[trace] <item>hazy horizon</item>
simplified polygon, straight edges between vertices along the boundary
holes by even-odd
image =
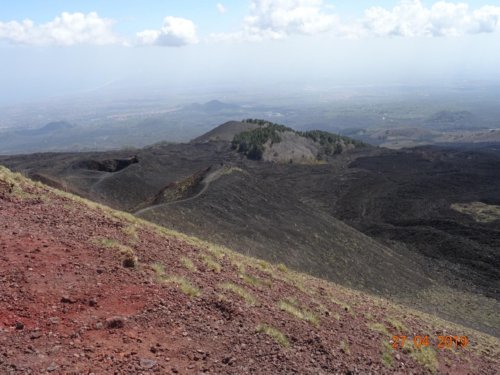
[[[245,90],[250,87],[265,91],[267,86],[284,85],[322,89],[345,85],[434,85],[466,84],[479,85],[500,83],[500,48],[500,5],[500,1],[435,2],[431,1],[361,1],[353,4],[316,0],[253,0],[249,1],[227,1],[199,4],[192,1],[143,2],[139,5],[131,1],[101,3],[97,1],[50,1],[42,5],[34,1],[26,1],[21,4],[0,1],[0,48],[3,58],[0,62],[1,85],[0,105],[10,105],[70,95],[79,95],[110,87],[118,92],[139,90],[147,93],[147,88],[159,90],[184,91],[191,89],[201,92],[224,88]]]

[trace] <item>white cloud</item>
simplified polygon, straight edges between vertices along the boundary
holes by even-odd
[[[18,44],[37,45],[54,45],[69,46],[79,44],[105,45],[122,43],[124,42],[112,32],[113,20],[101,18],[94,12],[86,14],[80,13],[70,13],[64,12],[59,16],[45,24],[37,25],[32,21],[28,19],[23,21],[0,22],[0,40],[6,40],[10,42]]]
[[[323,32],[329,30],[338,19],[338,17],[328,12],[322,0],[251,0],[250,11],[243,21],[242,30],[234,33],[216,34],[211,34],[211,40],[218,41],[239,41],[244,40],[257,41],[267,39],[283,39],[291,35],[298,34],[304,34],[311,35]]]
[[[247,34],[251,36],[278,39],[283,38],[291,34],[315,34],[329,30],[336,20],[335,16],[325,12],[322,0],[252,0],[251,4],[250,13],[244,20],[244,29]]]
[[[283,39],[291,35],[298,34],[312,35],[325,32],[342,37],[385,37],[389,36],[410,37],[425,37],[458,36],[467,34],[488,33],[500,31],[500,6],[483,6],[474,10],[467,3],[454,3],[446,1],[439,1],[430,6],[424,6],[421,0],[403,0],[391,9],[380,7],[371,7],[366,9],[362,17],[356,20],[342,21],[339,16],[331,12],[333,8],[322,0],[251,0],[249,14],[244,18],[241,30],[233,33],[211,34],[209,39],[216,42],[237,41],[258,41],[266,39]]]
[[[221,14],[225,14],[227,11],[226,7],[222,4],[220,3],[219,2],[216,6],[219,13]]]
[[[350,29],[361,36],[365,35],[384,36],[422,37],[457,36],[466,34],[483,33],[488,33],[500,30],[500,6],[484,6],[476,10],[471,10],[467,3],[455,3],[440,1],[429,7],[424,6],[420,0],[406,0],[401,2],[396,6],[389,10],[379,7],[373,7],[366,10],[363,18],[357,25],[353,25]]]
[[[181,46],[198,43],[197,33],[195,24],[189,19],[174,17],[170,16],[165,18],[162,28],[158,30],[147,30],[137,33],[138,43],[144,45],[173,46],[177,47]]]

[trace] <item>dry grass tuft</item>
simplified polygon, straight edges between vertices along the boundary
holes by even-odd
[[[257,300],[249,291],[242,287],[232,283],[228,282],[227,282],[220,285],[221,288],[230,291],[239,296],[249,305],[251,306],[255,306],[258,304]]]
[[[372,323],[367,325],[371,330],[379,332],[384,334],[388,336],[392,336],[391,335],[387,329],[386,326],[380,323]]]
[[[277,269],[282,272],[287,273],[289,272],[289,270],[285,264],[281,263],[277,265]]]
[[[139,239],[139,238],[136,226],[134,225],[128,225],[124,227],[123,226],[122,230],[124,234],[128,237],[131,244],[136,244]]]
[[[123,257],[122,264],[125,268],[135,268],[138,263],[138,259],[135,255],[134,250],[128,246],[121,244],[117,240],[108,238],[98,237],[100,238],[95,238],[90,241],[95,244],[106,248],[110,248],[118,250]]]
[[[392,368],[393,364],[393,352],[394,350],[390,344],[385,344],[382,353],[382,362],[386,367],[391,368]]]
[[[312,312],[299,306],[298,302],[295,299],[289,298],[284,300],[280,300],[278,303],[278,307],[283,311],[287,312],[293,316],[299,319],[309,322],[315,326],[319,326],[319,320],[317,316]]]
[[[271,286],[272,288],[272,282],[269,280],[263,280],[256,276],[251,275],[247,273],[239,273],[239,278],[243,280],[246,283],[253,286],[259,287],[266,286],[270,288]]]
[[[340,350],[345,354],[350,355],[350,348],[348,342],[344,340],[342,340],[340,344]]]
[[[200,289],[192,284],[191,283],[190,281],[183,277],[172,275],[174,276],[170,276],[166,277],[163,281],[167,283],[173,283],[177,285],[183,293],[191,297],[198,297],[202,294],[201,293]]]
[[[156,273],[157,277],[161,277],[165,275],[165,270],[164,266],[160,263],[153,263],[151,266],[151,267],[155,273]]]
[[[433,374],[437,373],[438,367],[438,361],[436,352],[434,348],[430,347],[422,347],[419,349],[412,350],[411,355],[415,360],[416,362],[425,367]]]
[[[266,324],[259,324],[256,328],[256,332],[265,334],[271,337],[281,346],[285,348],[289,348],[290,344],[286,336],[280,331],[278,329]]]
[[[398,320],[394,318],[387,318],[386,321],[400,334],[404,333],[408,331],[408,329],[403,323]]]
[[[180,261],[183,266],[187,269],[192,272],[196,272],[197,270],[197,269],[192,260],[186,257],[181,257]]]
[[[201,261],[207,266],[207,268],[212,270],[217,273],[220,273],[222,269],[222,266],[214,259],[209,255],[205,254],[201,254],[200,257]]]
[[[177,285],[182,292],[187,295],[191,297],[197,297],[201,295],[200,289],[192,284],[188,279],[181,276],[171,275],[166,275],[164,266],[160,263],[154,263],[150,266],[156,274],[158,282],[160,282],[169,284],[170,283]]]

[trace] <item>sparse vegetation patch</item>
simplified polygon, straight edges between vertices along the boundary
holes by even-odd
[[[337,305],[341,306],[346,312],[352,312],[350,305],[333,297],[330,297],[331,302],[332,302]]]
[[[239,296],[249,305],[254,306],[258,304],[257,300],[249,291],[244,288],[233,283],[227,282],[220,285],[221,288],[230,291]]]
[[[368,326],[371,330],[379,332],[384,334],[388,336],[390,336],[390,334],[385,325],[384,325],[380,323],[370,323],[372,324],[368,324]]]
[[[273,283],[269,280],[263,280],[258,277],[245,272],[241,272],[240,274],[239,272],[239,277],[246,283],[250,285],[258,287],[264,286],[271,287]]]
[[[195,272],[197,271],[197,269],[192,260],[186,257],[182,257],[181,259],[181,263],[184,267],[190,271]]]
[[[290,344],[286,336],[279,330],[278,329],[266,324],[259,324],[256,328],[256,332],[265,334],[271,337],[281,346],[287,348],[291,345]]]
[[[277,269],[282,272],[287,273],[289,272],[289,270],[287,266],[282,263],[281,263],[277,265]]]
[[[156,274],[159,279],[165,275],[165,269],[163,265],[159,263],[153,263],[151,266],[151,267]]]
[[[278,301],[278,306],[280,310],[285,311],[297,318],[303,320],[307,321],[316,326],[319,324],[319,320],[317,316],[312,312],[300,306],[296,299],[290,298]]]
[[[393,352],[394,350],[390,344],[384,344],[384,348],[382,354],[382,362],[386,367],[391,368],[392,368],[393,364]]]
[[[193,285],[190,281],[183,277],[177,276],[168,276],[164,281],[169,283],[173,283],[177,285],[183,293],[191,297],[197,297],[201,295],[201,292],[199,288]]]
[[[346,340],[342,340],[340,344],[340,350],[345,354],[349,355],[350,353],[350,348],[348,342]]]
[[[434,348],[430,347],[422,347],[419,349],[415,349],[411,351],[411,355],[415,360],[416,362],[425,367],[433,374],[437,372],[438,366],[438,361],[436,352]]]
[[[473,217],[475,221],[483,223],[488,223],[493,222],[500,219],[500,206],[494,205],[490,205],[480,202],[473,202],[469,203],[456,203],[451,205],[451,208],[461,213],[469,215]]]
[[[124,227],[123,226],[122,230],[125,235],[127,235],[131,244],[135,244],[138,240],[139,239],[137,229],[135,225],[128,225]]]
[[[104,238],[100,237],[101,238],[93,238],[92,242],[100,246],[107,248],[112,248],[118,250],[123,257],[122,264],[125,268],[135,268],[138,262],[138,258],[136,257],[133,249],[128,246],[121,244],[117,240],[108,238]]]
[[[222,266],[214,259],[209,255],[205,254],[201,254],[200,257],[201,261],[206,265],[208,269],[212,270],[217,273],[220,273],[222,269]]]
[[[177,285],[182,292],[187,295],[191,297],[197,297],[201,295],[200,289],[192,284],[187,278],[181,276],[173,275],[166,275],[164,266],[160,263],[152,263],[151,267],[156,274],[158,282],[171,283]]]
[[[404,333],[408,331],[407,327],[401,322],[398,320],[394,318],[386,318],[387,322],[400,334]]]

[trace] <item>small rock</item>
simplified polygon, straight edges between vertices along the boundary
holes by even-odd
[[[150,369],[154,367],[157,363],[155,360],[147,359],[142,358],[141,360],[140,358],[140,366],[145,369]]]
[[[61,298],[60,302],[63,303],[73,304],[76,301],[72,300],[69,296],[65,296],[61,297]]]
[[[51,317],[48,319],[51,324],[58,324],[60,323],[60,319],[57,317]]]
[[[58,366],[54,363],[52,363],[47,369],[48,372],[52,372],[57,370]]]
[[[233,357],[225,357],[222,361],[222,363],[226,364],[231,365],[235,362],[235,358]]]
[[[38,331],[33,332],[30,336],[30,340],[31,338],[32,340],[40,338],[43,335]]]
[[[88,305],[91,307],[96,307],[97,305],[97,300],[95,299],[91,299],[90,301],[89,299]]]
[[[125,325],[125,319],[122,317],[117,316],[109,318],[106,321],[106,327],[110,329],[116,329],[123,328]]]
[[[16,322],[15,325],[16,330],[23,330],[24,328],[24,324],[21,322]]]
[[[128,268],[135,268],[137,260],[136,259],[134,256],[127,256],[122,262],[123,267]]]

